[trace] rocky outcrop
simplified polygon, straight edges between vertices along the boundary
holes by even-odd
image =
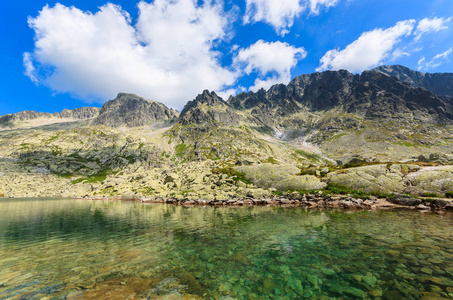
[[[320,179],[311,175],[304,175],[300,176],[295,174],[301,173],[300,172],[299,168],[291,165],[275,165],[267,163],[263,164],[250,166],[241,166],[236,168],[237,171],[244,173],[247,178],[257,186],[263,188],[274,188],[280,191],[295,190],[307,190],[322,189],[326,184],[320,181]]]
[[[239,126],[241,118],[228,103],[221,98],[214,92],[205,91],[193,100],[188,102],[185,106],[180,115],[179,122],[183,125],[195,124],[198,125],[216,125]]]
[[[334,184],[344,186],[356,190],[364,191],[370,193],[376,192],[385,194],[396,193],[400,193],[404,190],[405,186],[403,179],[403,175],[401,171],[401,165],[372,165],[370,166],[366,166],[346,169],[328,174],[327,181]]]
[[[453,166],[432,166],[422,168],[418,171],[407,175],[405,179],[406,185],[408,186],[406,191],[416,195],[422,195],[426,193],[442,195],[445,195],[445,193],[453,191]]]
[[[383,73],[387,75],[392,76],[397,78],[403,82],[411,85],[415,87],[419,87],[424,88],[439,96],[443,97],[450,100],[453,98],[453,73],[424,73],[412,70],[406,67],[399,65],[393,65],[389,66],[381,66],[374,69],[373,70]]]
[[[133,94],[119,93],[116,98],[105,103],[102,107],[98,116],[93,121],[93,125],[103,125],[111,127],[118,127],[122,126],[131,127],[135,127],[149,125],[173,120],[179,116],[178,112],[165,106],[165,105],[157,102],[148,100]]]

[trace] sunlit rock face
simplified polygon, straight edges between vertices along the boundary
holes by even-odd
[[[119,93],[116,98],[105,103],[101,109],[98,117],[94,119],[93,124],[98,125],[104,125],[112,127],[117,127],[121,126],[134,127],[143,126],[171,120],[178,117],[178,112],[165,106],[164,104],[153,101],[150,101],[136,95],[123,93]]]

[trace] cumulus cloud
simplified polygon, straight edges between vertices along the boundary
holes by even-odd
[[[416,38],[414,39],[419,40],[423,34],[431,32],[436,32],[447,29],[449,28],[445,24],[451,21],[451,18],[439,18],[435,17],[431,19],[427,18],[422,19],[418,24],[415,32]]]
[[[303,12],[309,10],[313,14],[319,14],[320,8],[324,6],[327,8],[335,5],[340,0],[281,0],[277,1],[273,0],[246,0],[246,14],[244,18],[245,23],[265,22],[273,26],[277,33],[281,35],[285,35],[293,24],[295,18]]]
[[[242,70],[248,75],[252,73],[258,73],[258,78],[255,80],[254,85],[250,90],[256,90],[260,88],[268,88],[274,84],[279,83],[288,83],[291,79],[291,69],[301,60],[305,58],[307,54],[304,48],[297,48],[291,45],[279,41],[275,42],[267,42],[260,40],[246,49],[241,49],[235,57],[233,63],[238,69]]]
[[[399,56],[398,51],[394,52],[394,48],[399,42],[402,37],[410,35],[414,27],[415,21],[413,20],[399,21],[395,26],[387,29],[376,29],[364,33],[356,40],[347,46],[344,50],[333,49],[328,51],[320,60],[320,66],[315,70],[320,71],[331,69],[345,69],[353,72],[357,72],[365,70],[380,64],[385,59],[392,55]]]
[[[309,1],[311,13],[316,15],[319,14],[321,7],[323,7],[323,6],[327,8],[334,6],[338,3],[339,0],[311,0]]]
[[[448,57],[453,51],[453,47],[445,51],[434,56],[430,61],[426,61],[426,57],[422,57],[418,62],[418,70],[423,70],[421,69],[427,70],[436,68],[440,66]]]
[[[39,81],[57,92],[68,92],[78,97],[102,102],[115,96],[117,92],[132,92],[149,99],[160,101],[175,108],[179,108],[203,89],[220,90],[226,89],[236,81],[236,73],[220,65],[218,54],[213,48],[217,42],[227,39],[229,33],[228,24],[229,16],[221,6],[208,1],[200,5],[194,0],[156,0],[152,3],[139,2],[139,17],[135,26],[131,22],[129,14],[116,5],[108,4],[102,6],[95,14],[59,4],[53,7],[45,6],[37,17],[28,19],[29,25],[35,32],[35,48],[33,53],[24,53],[25,74],[35,82]]]
[[[38,84],[39,82],[35,75],[35,68],[34,68],[31,56],[31,54],[27,52],[23,53],[23,62],[25,69],[24,74],[29,77],[32,81],[33,83]]]

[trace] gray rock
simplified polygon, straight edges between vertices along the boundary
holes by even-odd
[[[116,98],[105,103],[102,107],[98,116],[93,120],[93,124],[114,127],[124,126],[131,127],[143,126],[172,120],[178,117],[178,112],[165,106],[165,105],[157,102],[148,100],[133,94],[119,93]]]
[[[381,66],[374,69],[375,70],[383,73],[397,78],[403,82],[407,83],[415,87],[421,87],[426,89],[440,96],[447,98],[453,98],[453,73],[424,73],[412,70],[406,67],[399,65],[393,65],[391,66]]]
[[[439,208],[443,208],[452,203],[451,202],[451,201],[439,199],[434,199],[431,203],[432,206]]]
[[[180,115],[179,122],[183,125],[195,124],[202,125],[217,125],[238,126],[240,121],[242,118],[236,113],[232,107],[214,92],[209,93],[209,91],[205,90],[193,100],[188,102],[185,106]]]
[[[422,204],[422,200],[406,195],[396,195],[394,196],[386,199],[390,202],[398,205],[407,206],[416,206]]]

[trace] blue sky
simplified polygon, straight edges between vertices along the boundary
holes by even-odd
[[[129,92],[164,103],[179,110],[204,89],[214,90],[224,97],[244,91],[267,88],[276,83],[287,83],[297,75],[319,71],[345,69],[355,73],[384,64],[400,64],[424,72],[453,72],[453,2],[449,0],[250,0],[199,1],[193,0],[160,0],[136,2],[122,0],[107,2],[96,0],[34,1],[7,1],[0,12],[0,34],[2,42],[0,49],[0,115],[26,110],[53,112],[85,106],[100,106],[119,92]]]

